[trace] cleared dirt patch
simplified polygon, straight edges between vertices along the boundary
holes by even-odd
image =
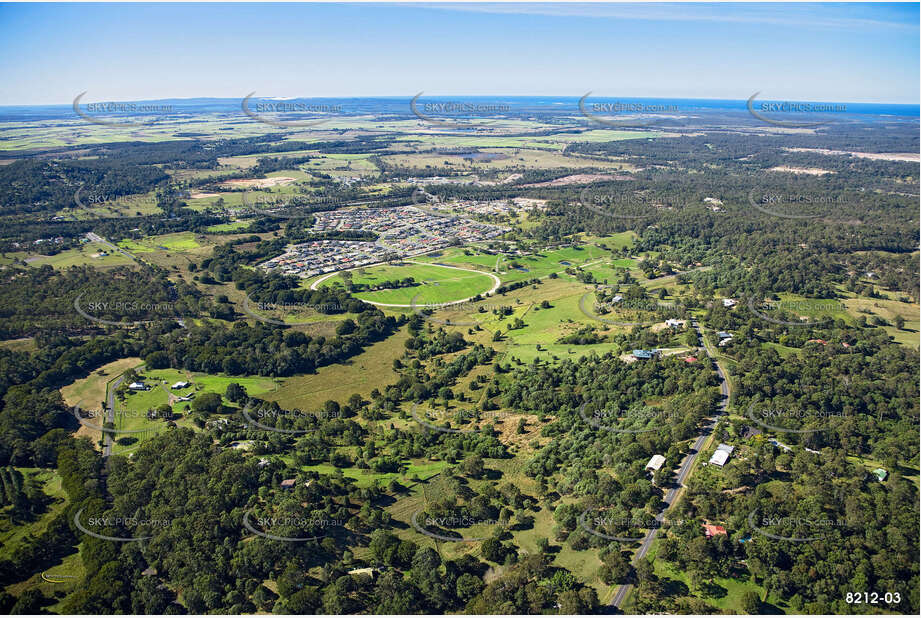
[[[229,180],[219,184],[237,188],[243,187],[248,188],[267,188],[289,184],[295,181],[295,178],[287,177],[273,177],[262,179],[245,179]]]
[[[768,169],[770,171],[787,172],[797,174],[802,174],[819,176],[827,174],[833,174],[833,171],[819,168],[802,168],[786,166],[779,166]]]
[[[594,182],[612,180],[629,180],[630,177],[620,175],[604,174],[577,174],[566,176],[549,181],[544,182],[521,185],[523,187],[551,187],[582,184],[586,184]]]
[[[829,155],[846,155],[854,157],[875,160],[879,160],[903,162],[917,162],[921,161],[921,154],[917,153],[871,153],[848,151],[825,149],[799,148],[785,148],[785,150],[792,152],[812,152]]]

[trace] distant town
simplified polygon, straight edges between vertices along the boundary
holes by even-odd
[[[414,205],[395,208],[363,208],[316,213],[313,230],[319,232],[344,231],[368,231],[378,234],[379,238],[375,241],[319,240],[293,245],[283,254],[261,264],[262,269],[303,277],[309,277],[387,261],[393,259],[422,254],[452,245],[473,243],[498,238],[506,232],[506,228],[451,215],[441,216],[430,214]]]

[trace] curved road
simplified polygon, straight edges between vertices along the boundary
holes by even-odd
[[[478,295],[487,296],[494,294],[501,284],[501,280],[493,273],[447,265],[427,263],[411,260],[403,260],[403,262],[427,266],[433,266],[470,272],[491,277],[494,283],[491,289]],[[362,299],[358,299],[363,302],[377,306],[387,307],[410,308],[415,308],[414,304],[403,304],[383,303]],[[463,303],[469,301],[477,295],[459,300],[443,303],[426,303],[426,307],[440,307]],[[337,271],[323,276],[312,283],[310,287],[311,290],[316,290],[321,283],[327,279],[346,271]],[[368,265],[347,270],[357,270],[357,268],[369,268],[376,265]]]
[[[690,474],[698,455],[718,422],[721,415],[725,414],[729,401],[729,384],[723,369],[714,361],[720,381],[720,389],[723,397],[719,404],[718,411],[702,429],[679,469],[675,485],[667,491],[664,502],[666,506],[656,517],[657,521],[663,522],[666,512],[670,509]],[[633,560],[633,564],[646,556],[657,534],[659,528],[653,528],[647,534],[637,551]],[[616,591],[609,606],[620,609],[621,605],[632,587],[629,583],[620,586]],[[701,348],[706,351],[708,357],[713,357],[708,348],[704,345],[703,334],[696,319],[692,319],[691,324],[697,331]]]

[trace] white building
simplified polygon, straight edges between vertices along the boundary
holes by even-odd
[[[190,382],[184,381],[180,381],[175,383],[171,386],[171,389],[182,389],[186,388],[190,386]]]
[[[735,447],[721,443],[718,446],[712,457],[710,458],[709,463],[721,467],[725,465],[734,449]]]
[[[735,306],[737,303],[737,301],[733,299],[729,298],[725,298],[723,299],[722,300],[723,306],[729,308]]]
[[[650,459],[645,468],[648,471],[658,471],[666,461],[665,457],[661,455],[657,454]]]
[[[133,382],[128,385],[129,390],[147,390],[147,389],[146,385],[142,382]]]

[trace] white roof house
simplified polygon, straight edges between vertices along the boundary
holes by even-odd
[[[645,470],[649,470],[658,471],[665,462],[665,457],[661,455],[657,454],[653,455],[647,464]]]
[[[709,463],[721,467],[725,465],[734,449],[733,446],[721,443],[718,446],[712,457],[710,458]]]
[[[146,388],[145,384],[142,382],[133,382],[128,385],[128,389],[135,390],[145,390]]]
[[[729,298],[723,298],[722,301],[724,307],[731,307],[737,304],[737,301],[733,299]]]
[[[171,386],[171,389],[182,389],[188,387],[190,384],[190,382],[184,381],[178,381]]]

